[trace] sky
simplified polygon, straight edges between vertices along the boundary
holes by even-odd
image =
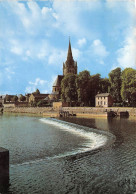
[[[78,72],[85,70],[89,70],[91,75],[99,73],[103,78],[108,77],[108,73],[117,67],[121,67],[122,70],[128,67],[136,68],[136,4],[135,0],[62,0],[40,0],[28,0],[23,1],[9,0],[0,0],[0,94],[22,94],[34,92],[38,88],[41,93],[51,93],[52,85],[55,80],[57,75],[63,75],[63,64],[66,60],[67,56],[69,37],[71,41],[72,51],[74,60],[77,61],[78,67]]]

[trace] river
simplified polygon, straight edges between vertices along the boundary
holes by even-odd
[[[89,119],[77,118],[66,118],[62,120],[36,117],[29,117],[21,115],[5,114],[0,117],[0,146],[9,149],[10,153],[10,175],[9,186],[4,187],[0,186],[0,193],[30,193],[60,194],[66,193],[93,194],[134,194],[136,191],[136,164],[135,160],[136,156],[136,119],[116,118],[107,119],[105,118],[93,118]]]

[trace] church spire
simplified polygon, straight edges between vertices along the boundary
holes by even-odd
[[[67,61],[71,62],[70,61],[72,62],[73,60],[72,52],[71,47],[70,37],[69,39],[69,44],[67,57]]]
[[[72,54],[72,52],[70,39],[69,37],[69,44],[68,48],[67,59],[65,63],[63,63],[63,74],[64,76],[68,74],[68,73],[77,74],[77,63],[78,62],[74,61]]]

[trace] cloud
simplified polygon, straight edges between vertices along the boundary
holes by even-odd
[[[78,40],[78,45],[81,47],[86,44],[86,39],[84,38]]]
[[[94,40],[91,46],[91,49],[94,55],[98,57],[103,58],[107,57],[109,54],[109,53],[106,49],[106,48],[102,42],[101,40],[97,39],[95,40]]]
[[[79,60],[79,58],[80,58],[82,54],[80,50],[75,48],[73,48],[72,51],[73,56],[74,60]]]
[[[122,9],[127,11],[128,13],[132,15],[134,14],[134,10],[136,3],[136,1],[134,0],[106,0],[106,4],[107,8],[111,9],[113,13],[114,11],[116,14],[117,10],[121,12]]]
[[[67,53],[66,49],[64,52],[64,50],[54,49],[51,53],[48,59],[48,63],[54,65],[61,65],[61,67],[63,63],[66,58]]]
[[[130,5],[130,3],[134,5],[134,1],[136,0],[106,0],[107,3],[109,7],[113,8],[114,7],[120,5],[118,4],[124,2],[125,3],[129,3]]]
[[[45,80],[41,80],[40,78],[36,78],[35,82],[31,82],[30,80],[29,84],[32,85],[36,86],[41,85],[43,85],[48,82]]]
[[[74,0],[76,1],[64,0],[63,3],[63,5],[61,0],[55,0],[54,2],[53,0],[53,8],[55,15],[56,20],[55,27],[59,29],[62,33],[68,36],[70,36],[68,35],[80,37],[84,35],[90,39],[95,36],[96,36],[96,32],[94,33],[92,29],[89,29],[89,26],[85,24],[88,20],[87,17],[85,21],[84,18],[83,20],[85,12],[89,14],[90,14],[95,11],[100,9],[101,7],[101,3],[99,0],[87,1],[82,1]]]
[[[135,29],[131,30],[133,29],[130,30],[134,33],[132,33],[126,37],[123,43],[123,46],[119,49],[117,51],[117,62],[119,66],[124,68],[129,67],[136,68],[136,27]]]
[[[47,91],[46,88],[46,84],[48,84],[48,81],[44,80],[39,79],[41,78],[36,78],[34,82],[30,81],[29,82],[28,84],[30,84],[26,87],[25,92],[27,93],[31,93],[35,91],[37,90],[35,89],[39,89],[42,94],[43,92]]]
[[[11,79],[13,77],[11,76],[15,74],[16,73],[12,70],[14,69],[10,67],[6,67],[5,69],[5,73],[8,79]]]
[[[11,39],[13,40],[10,40],[10,48],[11,46],[10,50],[11,52],[17,55],[22,55],[23,53],[23,48],[22,48],[20,43],[15,39]]]

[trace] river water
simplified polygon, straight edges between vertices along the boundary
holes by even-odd
[[[24,193],[59,194],[67,193],[104,194],[134,194],[136,191],[136,119],[116,118],[107,119],[103,118],[94,118],[90,119],[76,118],[67,118],[62,120],[36,117],[28,117],[26,116],[5,114],[0,117],[0,146],[9,149],[10,153],[10,174],[9,185],[4,187],[0,186],[0,193]]]

